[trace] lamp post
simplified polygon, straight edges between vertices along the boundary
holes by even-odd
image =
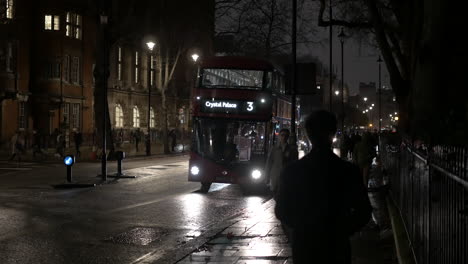
[[[332,19],[333,14],[332,9],[332,0],[330,0],[329,3],[329,18],[330,22],[329,27],[329,73],[329,111],[332,112],[332,95],[333,77],[333,59],[332,55],[333,43],[332,38],[333,36]]]
[[[345,118],[344,101],[344,48],[343,50],[345,38],[347,37],[343,30],[343,28],[342,27],[338,37],[340,39],[341,49],[341,106],[342,110],[341,119],[341,132],[343,136],[344,134],[344,122]]]
[[[378,88],[379,112],[379,135],[381,132],[381,123],[382,119],[381,112],[382,108],[381,101],[381,64],[382,60],[380,56],[379,57],[377,61],[378,63],[378,86],[379,84]]]
[[[195,66],[195,71],[193,83],[192,92],[191,93],[193,97],[193,89],[196,87],[198,78],[198,71],[197,62],[200,57],[201,56],[197,53],[193,53],[191,56],[193,62]],[[189,121],[190,117],[191,119],[191,114],[190,110],[189,113],[187,120],[182,127],[182,151],[185,151],[184,139],[185,137],[185,130],[184,126],[186,122],[189,127],[191,123]],[[193,109],[192,108],[192,100],[190,100],[190,101],[189,109]]]
[[[152,76],[152,51],[155,45],[155,42],[151,41],[147,41],[146,43],[149,53],[148,51],[147,66],[148,74],[147,78],[148,98],[148,102],[147,123],[147,128],[146,149],[146,155],[149,156],[151,155],[151,129],[150,125],[151,121],[151,98]]]
[[[101,90],[102,100],[103,121],[102,124],[102,143],[101,166],[101,173],[102,181],[105,182],[107,181],[107,141],[106,143],[107,135],[107,119],[108,113],[107,97],[108,93],[107,89],[109,73],[109,58],[108,53],[109,49],[108,44],[108,27],[107,29],[108,21],[108,17],[104,10],[100,16],[100,24],[98,36],[98,40],[97,45],[100,52],[97,58],[97,62],[96,67],[94,71],[94,75],[96,79],[96,86],[97,90]],[[105,10],[106,8],[105,4],[101,7]]]

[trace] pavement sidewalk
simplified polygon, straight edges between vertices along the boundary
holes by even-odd
[[[280,223],[276,218],[274,212],[275,201],[272,199],[257,208],[253,211],[248,212],[232,220],[233,224],[218,233],[201,246],[187,255],[176,263],[223,263],[242,264],[259,263],[278,264],[293,263],[291,249],[287,241],[287,238],[282,229]],[[360,232],[354,235],[351,240],[353,251],[353,264],[392,264],[397,263],[394,254],[393,236],[387,232],[380,232],[376,226],[371,223]],[[313,255],[310,263],[313,263]]]

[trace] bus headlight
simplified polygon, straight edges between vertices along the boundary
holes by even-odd
[[[258,180],[262,175],[261,171],[257,169],[254,169],[251,173],[251,175],[253,179]]]
[[[200,171],[198,167],[199,166],[192,166],[190,169],[191,174],[194,175],[198,175]]]

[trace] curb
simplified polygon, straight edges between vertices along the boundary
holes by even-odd
[[[399,264],[416,264],[417,262],[414,255],[413,249],[411,245],[410,239],[403,221],[399,210],[395,205],[393,199],[389,196],[387,196],[386,201],[389,214],[391,222],[394,239],[395,243],[395,247],[398,261]]]

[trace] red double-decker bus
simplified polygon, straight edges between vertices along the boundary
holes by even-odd
[[[275,140],[280,129],[289,126],[291,112],[290,97],[285,95],[285,87],[282,73],[267,61],[243,57],[224,56],[208,58],[201,63],[197,80],[197,84],[192,93],[193,99],[192,105],[193,117],[193,137],[189,165],[189,181],[201,182],[203,191],[208,191],[212,183],[236,183],[250,185],[265,185],[267,177],[264,170],[268,152]]]

